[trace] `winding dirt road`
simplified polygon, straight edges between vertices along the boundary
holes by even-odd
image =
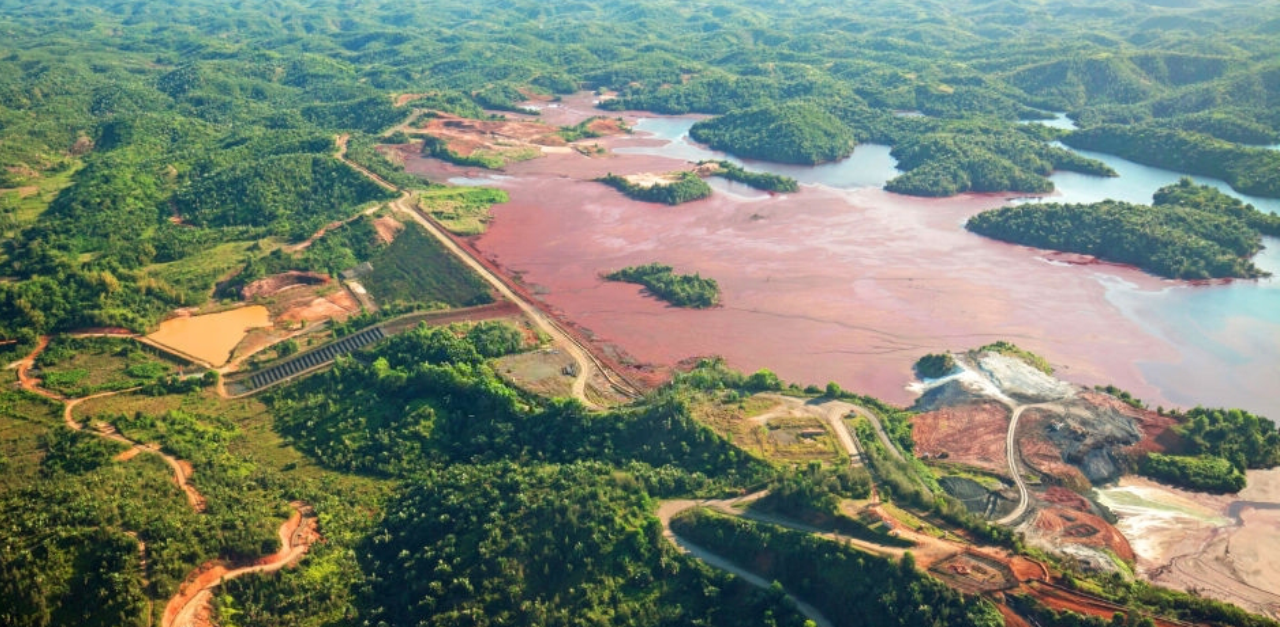
[[[188,482],[193,471],[189,463],[162,452],[158,447],[144,444],[131,440],[116,432],[114,428],[108,425],[101,429],[90,429],[86,431],[99,437],[129,445],[130,449],[120,454],[117,459],[125,462],[140,453],[148,453],[160,456],[173,471],[175,482],[184,493],[189,505],[198,513],[203,512],[206,506],[205,498]],[[85,431],[85,426],[74,419],[74,408],[85,401],[136,391],[139,387],[99,393],[85,397],[71,399],[40,387],[40,381],[30,376],[29,371],[50,341],[49,337],[41,335],[36,347],[31,354],[16,363],[20,385],[25,390],[63,403],[63,419],[66,426],[73,431]]]
[[[131,447],[116,458],[124,462],[140,453],[148,453],[158,456],[172,469],[175,482],[183,492],[189,505],[198,513],[202,513],[206,508],[206,500],[190,482],[193,469],[190,463],[163,452],[155,445],[148,445],[126,438],[109,425],[104,425],[100,428],[90,429],[87,432]],[[130,389],[101,393],[81,398],[65,400],[63,419],[67,427],[75,431],[85,430],[85,426],[74,419],[73,411],[76,406],[86,401],[135,391],[141,388],[136,387]]]
[[[223,582],[250,574],[275,572],[299,560],[307,551],[315,535],[316,517],[310,506],[300,501],[290,503],[295,511],[279,530],[281,548],[274,554],[260,558],[245,566],[231,567],[217,561],[206,563],[189,576],[166,606],[161,627],[191,627],[209,623],[207,617],[213,590]]]

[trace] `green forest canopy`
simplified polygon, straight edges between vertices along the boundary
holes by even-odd
[[[1164,165],[1225,177],[1240,189],[1272,194],[1275,155],[1241,145],[1280,140],[1280,66],[1275,63],[1274,2],[1251,5],[1212,1],[1193,11],[1139,4],[1103,8],[1085,0],[1015,4],[872,1],[855,11],[823,2],[745,4],[721,0],[697,9],[668,0],[547,6],[491,2],[433,2],[428,12],[391,0],[369,0],[355,13],[336,0],[227,5],[209,0],[126,0],[102,7],[84,0],[0,1],[0,21],[10,49],[0,63],[0,188],[34,185],[40,194],[25,199],[0,191],[1,232],[0,339],[83,326],[147,327],[174,307],[202,304],[221,273],[212,266],[176,282],[155,269],[228,242],[303,238],[316,225],[385,195],[328,158],[336,132],[374,135],[404,119],[389,97],[393,93],[426,94],[416,103],[479,115],[481,108],[515,109],[526,93],[564,94],[582,88],[617,90],[608,107],[725,115],[698,126],[702,139],[741,153],[801,163],[840,158],[857,142],[890,143],[907,171],[889,187],[921,196],[989,190],[1045,191],[1049,168],[1107,174],[1105,166],[1047,145],[1058,134],[1016,122],[1066,110],[1084,129],[1066,140],[1122,153],[1139,143],[1146,155],[1181,159]],[[358,140],[360,159],[371,161],[365,140]],[[175,215],[196,228],[170,225]]]
[[[1231,277],[1250,278],[1265,276],[1249,259],[1262,249],[1261,234],[1253,225],[1272,228],[1275,216],[1263,214],[1242,203],[1223,201],[1221,192],[1209,191],[1185,180],[1157,191],[1155,205],[1137,205],[1116,201],[1071,205],[1053,203],[1016,205],[981,213],[967,221],[966,228],[981,235],[1025,245],[1091,255],[1104,260],[1130,264],[1164,277],[1182,279],[1197,279]]]
[[[714,279],[706,278],[697,273],[691,274],[676,274],[671,266],[658,263],[651,263],[643,265],[628,267],[602,275],[605,280],[633,283],[644,286],[648,292],[660,299],[679,307],[704,308],[712,307],[718,304],[720,299],[719,285]]]
[[[1015,3],[872,0],[852,11],[842,3],[642,0],[557,3],[363,0],[358,11],[342,0],[229,3],[213,0],[0,0],[0,188],[35,187],[36,193],[0,191],[0,340],[93,325],[145,328],[175,307],[202,304],[227,270],[203,259],[218,246],[254,257],[235,269],[293,262],[268,258],[272,250],[386,195],[331,158],[337,133],[361,133],[350,158],[386,176],[395,169],[374,160],[369,140],[408,115],[391,104],[394,93],[427,94],[419,102],[464,114],[516,109],[526,93],[565,94],[584,88],[617,91],[609,107],[732,116],[703,126],[724,145],[812,161],[846,154],[856,141],[889,144],[909,167],[897,189],[932,196],[993,187],[1042,188],[1047,167],[1106,175],[1101,165],[1050,148],[1059,133],[1016,123],[1066,110],[1097,146],[1125,154],[1115,137],[1140,139],[1146,148],[1195,149],[1167,165],[1192,171],[1216,167],[1239,188],[1272,194],[1271,158],[1241,144],[1274,143],[1280,136],[1277,4],[1207,0],[1192,7],[1043,0]],[[245,400],[202,412],[200,392],[165,400],[181,409],[105,416],[122,432],[189,457],[211,508],[200,516],[189,510],[163,462],[150,456],[112,462],[117,447],[63,430],[58,407],[13,391],[0,396],[5,448],[0,463],[0,622],[19,625],[147,625],[184,575],[206,558],[257,555],[272,547],[289,499],[306,498],[320,511],[325,538],[297,569],[233,581],[216,601],[229,624],[314,626],[386,620],[460,622],[489,615],[544,624],[802,624],[794,608],[668,549],[648,514],[655,498],[723,495],[765,483],[773,471],[693,421],[677,389],[635,406],[595,415],[574,402],[532,398],[506,383],[488,362],[490,339],[425,332],[406,335],[273,395],[268,420],[233,424],[223,415],[253,405]],[[991,614],[906,571],[895,571],[892,599],[874,598],[877,616],[980,622]],[[829,576],[863,559],[850,549],[772,534],[807,566],[834,564],[822,573],[780,569],[777,575],[805,592],[830,590]],[[1264,462],[1269,436],[1216,446],[1224,421],[1208,417],[1186,434],[1235,466]],[[346,247],[325,245],[304,263],[335,269],[369,248],[351,236]],[[1215,201],[1214,215],[1262,232],[1267,221]],[[797,139],[797,146],[767,146],[755,132],[776,127]],[[741,379],[756,389],[778,389],[777,378],[765,371]],[[386,288],[404,291],[427,278],[402,274]],[[763,537],[758,529],[710,529],[722,537]],[[583,564],[553,580],[548,565]],[[1236,624],[1265,624],[1212,606]],[[148,544],[146,574],[138,561],[138,539]],[[697,370],[688,378],[725,381]],[[524,561],[547,570],[519,573]]]

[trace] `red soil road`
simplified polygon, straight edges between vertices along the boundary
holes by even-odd
[[[65,401],[65,397],[40,387],[40,380],[30,376],[29,372],[34,366],[36,360],[42,352],[46,349],[50,342],[50,336],[40,336],[34,349],[28,356],[17,362],[17,373],[22,389],[54,400]]]
[[[159,456],[170,467],[174,474],[174,481],[183,492],[189,505],[198,513],[202,513],[206,508],[206,500],[190,482],[194,470],[189,461],[182,460],[162,452],[157,446],[143,444],[126,438],[109,426],[102,429],[91,429],[87,431],[102,438],[128,445],[132,447],[116,458],[121,461],[127,461],[138,454],[145,452]],[[73,414],[74,408],[79,404],[86,401],[135,391],[140,388],[132,388],[125,390],[105,392],[82,398],[65,400],[63,419],[67,427],[76,431],[84,430],[84,425],[75,420]]]
[[[566,317],[542,304],[522,283],[515,281],[491,260],[482,255],[473,245],[471,240],[456,236],[443,227],[428,214],[416,208],[402,208],[410,216],[429,228],[433,235],[444,240],[446,244],[460,252],[464,262],[471,261],[482,270],[482,275],[495,282],[495,286],[507,290],[530,318],[544,317],[554,331],[565,336],[570,352],[581,351],[586,359],[619,391],[628,396],[635,396],[640,387],[623,374],[624,370],[619,363],[611,359],[589,340],[581,335]],[[589,407],[593,404],[582,395],[578,395]],[[586,371],[585,367],[579,378],[585,380]]]
[[[281,527],[279,533],[282,547],[274,554],[262,557],[248,564],[236,566],[217,561],[207,562],[196,569],[179,588],[178,592],[167,604],[162,621],[162,627],[187,627],[203,624],[197,619],[203,608],[207,614],[207,605],[214,588],[224,581],[255,573],[267,573],[279,570],[297,561],[305,554],[316,537],[316,518],[309,505],[301,502],[293,502],[294,512]]]
[[[1052,574],[1044,564],[1021,555],[1010,555],[1006,550],[996,547],[976,547],[966,544],[937,538],[899,527],[898,534],[919,543],[911,549],[919,566],[926,569],[933,564],[962,552],[968,552],[1008,566],[1021,585],[1013,591],[1030,595],[1054,609],[1072,611],[1109,620],[1116,611],[1128,611],[1121,606],[1060,587],[1052,583]],[[670,521],[676,514],[694,507],[705,506],[727,515],[744,517],[801,531],[807,531],[837,541],[847,543],[869,552],[892,558],[900,556],[904,550],[876,545],[836,534],[821,532],[806,525],[741,508],[742,504],[760,498],[766,491],[734,499],[715,501],[682,500],[662,502],[656,514],[664,529],[664,537],[680,546],[680,541],[670,530]],[[1027,625],[1026,621],[1003,605],[1001,597],[996,596],[997,605],[1009,626]],[[1187,627],[1187,623],[1154,617],[1157,626],[1165,627]],[[722,569],[739,570],[730,564],[715,564]],[[694,554],[701,559],[705,555]]]
[[[1052,584],[1040,583],[1025,586],[1025,591],[1029,592],[1043,603],[1056,610],[1067,610],[1086,615],[1107,619],[1111,619],[1116,612],[1129,612],[1122,606],[1066,589]],[[1153,616],[1152,618],[1159,627],[1188,627],[1190,623]]]
[[[1003,603],[997,603],[996,606],[1002,617],[1006,627],[1033,627],[1025,619],[1009,608]]]
[[[183,491],[189,503],[197,513],[205,510],[205,498],[188,482],[193,470],[190,463],[160,452],[157,448],[143,445],[128,439],[109,428],[103,431],[92,430],[88,431],[100,437],[129,445],[131,448],[117,457],[121,461],[127,461],[141,452],[148,452],[160,456],[174,471],[175,482]],[[36,347],[31,354],[18,362],[18,375],[22,389],[64,403],[63,419],[68,428],[75,431],[84,430],[84,425],[76,421],[73,416],[74,408],[79,404],[86,401],[134,391],[138,388],[101,393],[77,399],[69,399],[39,386],[40,380],[31,377],[28,372],[38,357],[48,345],[50,341],[49,336],[40,336]],[[90,333],[80,333],[80,336],[113,335],[112,333]]]
[[[345,155],[347,139],[342,135],[338,139],[339,149],[335,156],[384,188],[401,192],[400,197],[390,203],[390,207],[420,224],[448,250],[475,271],[503,296],[514,302],[532,322],[557,341],[579,363],[579,372],[573,383],[574,396],[590,408],[596,404],[586,396],[586,388],[594,368],[617,392],[630,397],[637,396],[636,386],[622,377],[617,369],[612,369],[605,356],[593,351],[594,345],[576,336],[564,326],[560,319],[539,305],[520,285],[515,283],[480,255],[466,242],[455,236],[417,206],[413,194],[394,185],[374,173],[347,160]]]

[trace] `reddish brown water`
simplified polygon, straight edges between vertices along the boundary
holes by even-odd
[[[709,199],[672,207],[635,202],[590,179],[605,173],[658,172],[686,166],[685,160],[630,152],[593,160],[579,155],[554,155],[513,165],[500,175],[428,160],[410,160],[409,169],[434,180],[500,185],[510,193],[511,202],[495,208],[492,228],[477,240],[477,248],[534,288],[552,308],[643,362],[669,366],[691,356],[720,355],[741,370],[769,367],[785,379],[802,383],[838,382],[847,388],[907,404],[913,397],[903,386],[911,379],[911,365],[924,353],[970,348],[1003,338],[1047,356],[1067,379],[1081,383],[1115,383],[1156,405],[1202,383],[1227,398],[1219,402],[1266,410],[1275,400],[1265,383],[1253,381],[1241,392],[1236,374],[1257,379],[1256,366],[1205,374],[1206,367],[1186,364],[1187,351],[1124,304],[1116,289],[1157,294],[1170,284],[1128,267],[1067,264],[1045,252],[993,241],[963,231],[963,221],[974,213],[1008,203],[1005,196],[973,195],[947,199],[922,199],[893,195],[876,188],[846,190],[807,184],[797,194],[770,196],[712,179],[718,193]],[[725,305],[712,310],[684,310],[644,297],[635,286],[600,281],[599,273],[654,260],[719,280]],[[641,136],[605,140],[610,147],[661,153],[668,140]],[[599,112],[575,99],[543,117],[562,125]],[[1159,384],[1152,384],[1151,364],[1159,364]],[[674,144],[671,153],[687,157],[688,150]]]
[[[272,325],[267,307],[253,305],[205,315],[176,317],[162,322],[158,330],[147,337],[153,341],[200,359],[214,366],[221,366],[229,360],[231,353],[252,328],[267,327]]]

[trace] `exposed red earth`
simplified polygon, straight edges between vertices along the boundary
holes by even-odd
[[[1006,433],[1010,412],[1004,404],[986,400],[959,407],[947,407],[917,415],[912,419],[913,433],[917,456],[944,459],[950,463],[958,463],[990,471],[997,474],[1007,476],[1009,471],[1006,462]]]
[[[445,140],[449,149],[460,156],[468,156],[478,150],[489,150],[523,144],[541,146],[563,146],[568,143],[556,134],[557,128],[540,122],[528,122],[514,119],[505,121],[487,121],[475,120],[438,112],[417,130]]]
[[[1033,524],[1037,531],[1057,546],[1076,545],[1108,549],[1125,561],[1131,563],[1136,557],[1127,539],[1113,526],[1097,516],[1071,508],[1053,505],[1039,509]]]
[[[971,196],[942,200],[906,198],[871,188],[849,192],[807,185],[799,194],[744,198],[724,193],[673,208],[632,201],[589,179],[607,174],[673,170],[688,166],[677,159],[617,153],[606,159],[554,154],[510,166],[491,182],[509,191],[511,202],[493,208],[494,222],[473,244],[482,255],[531,286],[548,305],[641,362],[669,367],[690,356],[719,354],[744,371],[768,367],[791,381],[823,383],[828,380],[902,404],[913,398],[903,387],[915,358],[940,348],[967,348],[1004,338],[1062,361],[1066,378],[1085,383],[1113,382],[1157,403],[1158,393],[1143,382],[1134,363],[1138,358],[1175,358],[1170,349],[1109,307],[1104,287],[1083,273],[1037,260],[1022,249],[969,235],[958,227],[970,214],[1005,203],[1002,196]],[[600,270],[659,261],[715,278],[722,288],[724,307],[702,311],[681,310],[641,296],[635,286],[601,282]],[[432,180],[490,177],[491,173],[407,155],[407,168]],[[1118,269],[1136,282],[1151,284],[1155,280],[1134,270]],[[610,146],[636,139],[609,138]]]

